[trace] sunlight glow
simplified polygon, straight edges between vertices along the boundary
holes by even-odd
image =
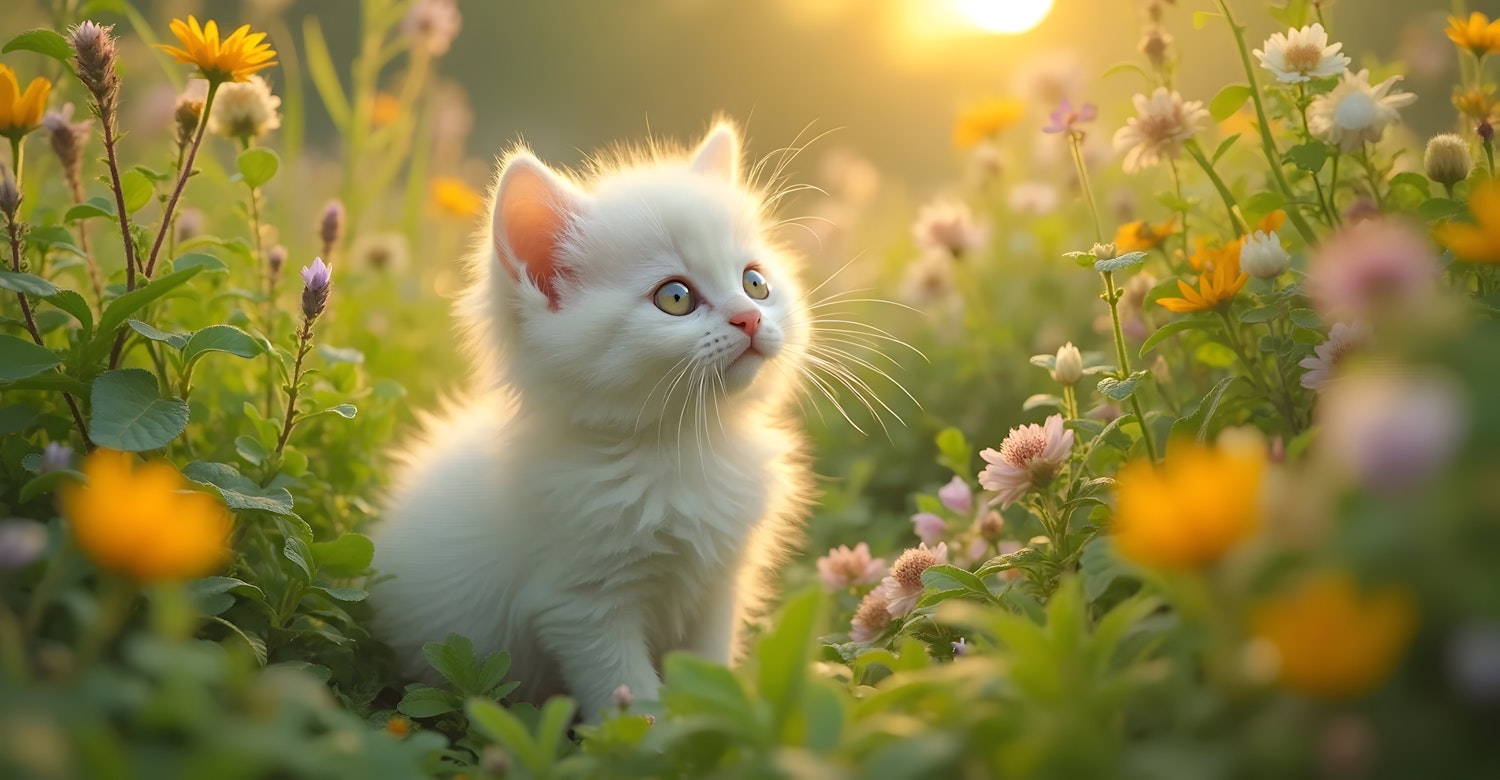
[[[1013,34],[1027,32],[1041,23],[1052,9],[1053,0],[954,0],[954,8],[968,23],[991,32]]]

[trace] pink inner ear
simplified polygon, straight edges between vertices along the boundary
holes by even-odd
[[[558,260],[562,235],[567,225],[567,207],[562,201],[563,196],[553,190],[543,178],[543,173],[524,169],[517,171],[503,186],[497,215],[503,227],[506,241],[515,259],[525,266],[528,276],[547,297],[553,310],[559,307],[558,279],[568,271]],[[506,262],[506,269],[515,277],[517,269]]]

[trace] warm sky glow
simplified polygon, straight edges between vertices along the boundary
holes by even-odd
[[[1031,30],[1043,21],[1052,8],[1054,0],[955,0],[955,10],[969,23],[994,33],[1021,33]]]

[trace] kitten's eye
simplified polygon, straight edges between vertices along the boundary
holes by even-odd
[[[746,293],[753,299],[762,300],[767,298],[770,292],[770,287],[764,276],[756,269],[751,268],[745,270],[743,277],[743,287]]]
[[[669,281],[658,288],[654,296],[654,302],[657,307],[664,312],[675,316],[681,316],[691,313],[696,307],[696,302],[690,289],[683,283],[679,281]]]

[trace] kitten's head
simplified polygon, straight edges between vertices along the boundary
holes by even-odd
[[[690,155],[655,155],[618,165],[604,166],[585,184],[552,170],[523,148],[509,155],[500,169],[493,192],[490,243],[477,304],[498,350],[504,378],[531,402],[564,404],[575,418],[593,424],[640,427],[684,415],[704,424],[739,403],[777,401],[806,343],[809,323],[791,262],[768,238],[762,198],[740,181],[740,141],[731,125],[719,124]]]

